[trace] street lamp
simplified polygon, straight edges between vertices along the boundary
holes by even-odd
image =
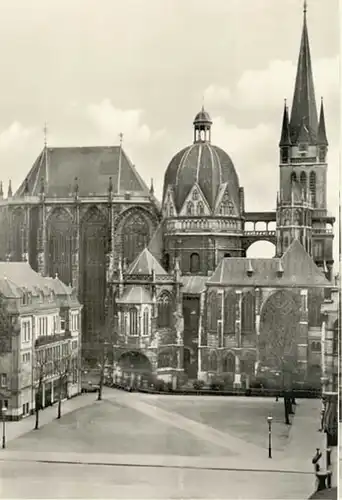
[[[6,447],[6,432],[5,421],[6,423],[5,417],[7,410],[7,409],[4,405],[2,408],[3,426],[2,443],[2,449],[5,449]]]
[[[272,421],[273,419],[271,415],[270,414],[267,418],[268,426],[268,458],[272,458]]]

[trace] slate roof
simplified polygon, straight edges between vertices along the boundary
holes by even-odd
[[[224,258],[220,263],[212,275],[207,281],[208,285],[221,284],[219,285],[246,286],[258,286],[305,287],[331,287],[331,283],[327,279],[324,274],[316,265],[312,259],[298,240],[295,240],[281,258],[273,258],[269,259],[261,258],[257,259],[239,258]],[[281,266],[283,269],[282,277],[277,274]],[[250,276],[248,272],[251,268],[253,271]]]
[[[47,196],[56,197],[67,197],[73,194],[76,176],[80,196],[103,195],[108,193],[109,177],[112,177],[113,193],[118,193],[119,177],[121,194],[128,192],[140,193],[149,196],[149,190],[145,183],[138,173],[125,152],[119,145],[110,147],[49,147],[44,149],[36,160],[27,177],[16,192],[14,197],[23,196],[26,184],[30,195],[39,195],[43,178],[45,186],[45,192]]]
[[[57,295],[72,295],[72,288],[64,284],[57,278],[43,277],[32,269],[28,263],[24,262],[0,262],[0,291],[7,297],[20,297],[25,289],[33,294],[31,295],[37,295],[40,290],[45,294],[49,294],[51,290]]]
[[[206,282],[208,281],[208,277],[206,276],[182,276],[181,281],[183,285],[181,290],[183,294],[192,295],[198,295],[202,293],[205,289]]]
[[[148,245],[148,249],[151,254],[158,260],[160,261],[162,260],[163,246],[163,222],[161,222],[158,226],[153,235]]]
[[[121,298],[116,299],[116,302],[122,304],[148,304],[153,302],[151,294],[147,289],[142,286],[131,285],[126,287],[123,294]]]
[[[229,194],[235,206],[239,207],[239,180],[233,162],[227,153],[222,149],[207,142],[195,143],[183,149],[174,156],[168,166],[164,178],[164,183],[163,200],[169,186],[173,187],[175,204],[178,213],[181,208],[192,186],[197,183],[201,189],[211,209],[214,209],[215,204],[221,184],[228,183],[229,189]]]
[[[297,142],[302,125],[305,125],[312,143],[316,141],[318,120],[311,60],[310,48],[307,24],[306,13],[304,13],[304,18],[300,50],[297,67],[297,72],[292,106],[290,123],[291,139],[293,144]]]
[[[163,268],[158,261],[146,247],[137,257],[130,266],[126,274],[133,275],[147,275],[151,274],[153,269],[156,275],[167,275],[166,271]]]

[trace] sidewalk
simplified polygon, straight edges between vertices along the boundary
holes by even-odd
[[[6,422],[6,441],[8,442],[17,438],[33,430],[35,425],[35,416],[34,414],[19,421],[14,422]],[[62,401],[62,416],[79,409],[93,404],[96,402],[97,394],[93,393],[85,393],[68,400]],[[52,406],[45,408],[39,412],[39,428],[50,423],[57,418],[58,405],[57,403]]]

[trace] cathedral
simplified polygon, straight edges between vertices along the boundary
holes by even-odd
[[[56,277],[75,289],[83,308],[82,328],[84,357],[91,358],[96,350],[99,338],[110,344],[114,369],[149,371],[165,379],[180,374],[204,380],[220,375],[238,387],[249,377],[266,370],[282,371],[285,365],[305,379],[320,379],[322,304],[327,297],[333,280],[333,226],[335,219],[327,210],[327,153],[328,149],[323,100],[317,113],[305,8],[303,27],[292,106],[284,105],[279,144],[279,188],[276,198],[276,211],[248,213],[245,209],[244,191],[232,159],[225,151],[213,143],[211,116],[203,107],[193,120],[193,142],[174,155],[166,169],[161,205],[154,194],[153,183],[147,186],[121,145],[110,147],[51,147],[46,144],[20,187],[14,194],[10,183],[6,198],[0,186],[0,260],[27,261],[34,270],[45,276]],[[275,258],[247,258],[247,251],[252,242],[267,240],[275,245]]]

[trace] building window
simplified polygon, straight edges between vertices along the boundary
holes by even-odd
[[[322,323],[321,308],[323,300],[322,296],[318,293],[313,291],[309,291],[308,300],[308,314],[309,326],[316,327],[320,327]]]
[[[29,363],[31,358],[29,351],[28,353],[24,353],[22,357],[22,360],[24,364]]]
[[[146,307],[143,314],[143,334],[144,336],[148,336],[149,334],[149,311]]]
[[[204,213],[204,204],[200,201],[199,203],[198,201],[197,207],[197,211],[198,215],[203,215]]]
[[[198,198],[198,194],[197,190],[194,190],[193,192],[192,199],[196,201]]]
[[[242,323],[241,327],[242,333],[248,334],[253,333],[254,329],[255,313],[255,296],[250,292],[243,296],[242,301]]]
[[[235,334],[236,309],[236,295],[234,291],[232,292],[230,291],[225,294],[224,301],[224,333],[230,335]]]
[[[297,177],[295,172],[292,172],[291,175],[291,183],[295,183],[297,181]]]
[[[6,373],[2,373],[0,376],[0,384],[2,388],[8,387],[7,386],[7,375]]]
[[[187,215],[193,215],[193,204],[190,200],[187,204]]]
[[[320,147],[319,150],[319,162],[324,163],[326,160],[326,148],[324,147]]]
[[[300,181],[302,190],[304,194],[306,194],[307,188],[307,176],[305,172],[303,170],[300,175]]]
[[[316,173],[312,171],[310,174],[309,182],[310,188],[311,202],[314,207],[316,206]]]
[[[314,352],[320,352],[321,350],[321,343],[319,342],[315,342],[315,341],[311,343],[311,351]]]
[[[138,312],[136,308],[132,308],[129,312],[130,330],[130,335],[133,336],[137,336],[138,334]]]
[[[211,331],[217,332],[218,312],[218,297],[217,293],[213,292],[209,294],[208,301],[207,315],[208,319],[208,329]]]
[[[164,293],[159,297],[158,302],[158,327],[164,328],[167,327],[171,327],[172,323],[171,314],[172,313],[171,306],[171,299],[169,294],[168,293]]]
[[[166,254],[165,252],[163,261],[164,265],[164,268],[168,273],[170,269],[170,256],[167,252]]]
[[[217,371],[218,367],[218,362],[217,355],[215,351],[211,351],[213,352],[210,352],[208,360],[208,371],[215,372]]]
[[[200,258],[198,253],[192,253],[190,256],[190,273],[195,274],[199,272],[200,270]]]
[[[288,248],[289,244],[289,240],[288,236],[284,236],[284,250],[286,250]]]
[[[332,347],[333,355],[338,355],[339,341],[339,333],[338,320],[336,320],[333,326],[333,338]]]
[[[289,158],[289,149],[287,147],[283,147],[281,150],[281,159],[282,163],[287,163]]]
[[[174,213],[174,210],[172,205],[169,205],[169,216],[172,217],[173,217]]]

